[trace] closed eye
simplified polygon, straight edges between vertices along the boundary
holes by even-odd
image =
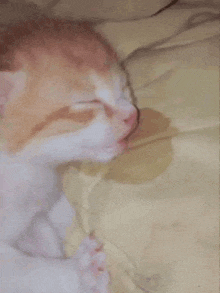
[[[92,99],[94,100],[80,101],[76,103],[78,104],[97,104],[101,102],[97,99]]]

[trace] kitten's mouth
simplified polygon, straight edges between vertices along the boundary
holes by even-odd
[[[113,148],[114,151],[116,156],[123,154],[128,148],[128,140],[124,138],[125,139],[121,139],[116,142]],[[111,150],[111,147],[110,148]]]
[[[125,145],[123,146],[128,147],[130,137],[136,130],[138,126],[139,118],[137,115],[136,118],[131,125],[130,129],[119,139],[118,138],[117,143],[121,144],[119,145]]]
[[[117,143],[120,147],[121,149],[122,147],[122,153],[127,151],[129,149],[130,137],[135,131],[137,129],[138,123],[138,121],[128,133],[118,140],[117,139]]]
[[[129,139],[125,138],[123,139],[122,139],[116,142],[120,145],[120,146],[126,149],[128,146],[128,140]]]
[[[134,133],[136,129],[138,124],[136,123],[130,131],[121,138],[118,141],[117,139],[117,144],[119,144],[122,148],[123,146],[125,150],[128,148],[130,136]]]

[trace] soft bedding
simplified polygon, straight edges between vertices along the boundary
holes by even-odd
[[[117,51],[123,64],[128,72],[136,103],[140,110],[140,127],[131,139],[131,150],[108,164],[78,163],[62,167],[64,187],[69,200],[75,208],[77,220],[68,231],[66,239],[66,253],[69,257],[75,252],[83,237],[93,229],[103,242],[112,278],[111,293],[152,292],[165,293],[218,293],[218,160],[219,142],[218,138],[219,130],[219,36],[218,1],[180,1],[152,17],[130,20],[128,14],[124,22],[114,21],[114,15],[97,25],[96,29],[104,34]],[[167,5],[169,1],[162,1],[156,10],[150,7],[153,1],[146,1],[146,5],[153,14]],[[52,8],[59,12],[58,5],[65,7],[65,1],[58,3]],[[64,7],[60,15],[69,17],[71,10],[65,13]]]

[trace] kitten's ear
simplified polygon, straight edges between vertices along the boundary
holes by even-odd
[[[10,99],[16,98],[19,94],[24,88],[26,83],[26,75],[25,73],[20,71],[16,72],[8,72],[0,71],[0,115],[2,116],[4,115],[5,107],[7,103]]]

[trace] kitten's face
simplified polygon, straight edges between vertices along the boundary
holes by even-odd
[[[101,161],[107,161],[123,152],[127,146],[127,138],[136,125],[137,119],[137,111],[131,102],[131,93],[124,73],[115,65],[106,77],[91,73],[90,79],[94,86],[94,91],[91,93],[83,93],[82,96],[77,97],[71,108],[74,111],[86,111],[91,110],[90,116],[83,127],[74,133],[78,146],[83,150],[83,159],[89,159]]]
[[[50,161],[65,162],[71,160],[83,160],[108,161],[123,152],[127,145],[126,139],[136,125],[137,115],[137,110],[132,104],[130,91],[125,74],[120,68],[115,60],[106,70],[100,70],[90,64],[82,70],[71,64],[72,60],[70,54],[63,54],[63,49],[58,47],[56,42],[51,52],[51,43],[48,48],[32,48],[28,50],[17,50],[15,59],[20,64],[20,68],[13,74],[3,74],[4,84],[14,84],[8,95],[9,99],[4,115],[4,131],[7,142],[7,150],[14,154],[40,158]],[[92,53],[90,58],[97,58],[97,65],[98,61],[97,51],[95,57]]]
[[[87,85],[81,89],[68,89],[68,95],[65,94],[67,81],[57,80],[53,82],[50,78],[47,82],[45,75],[41,80],[34,79],[30,83],[30,90],[27,86],[27,78],[25,74],[21,72],[19,73],[21,80],[18,82],[17,91],[11,94],[11,101],[8,105],[5,112],[5,133],[8,140],[8,150],[17,154],[32,150],[41,154],[46,154],[62,161],[75,160],[85,160],[108,161],[123,152],[127,147],[126,139],[136,125],[137,115],[137,111],[131,102],[131,93],[124,73],[115,65],[107,76],[101,76],[94,72],[85,78]],[[30,103],[29,98],[29,90],[33,94],[35,90],[42,97],[35,102]],[[39,82],[42,86],[36,89],[35,86]],[[62,153],[66,154],[68,152],[67,160]],[[20,90],[20,96],[16,95]],[[57,99],[53,98],[57,95]]]

